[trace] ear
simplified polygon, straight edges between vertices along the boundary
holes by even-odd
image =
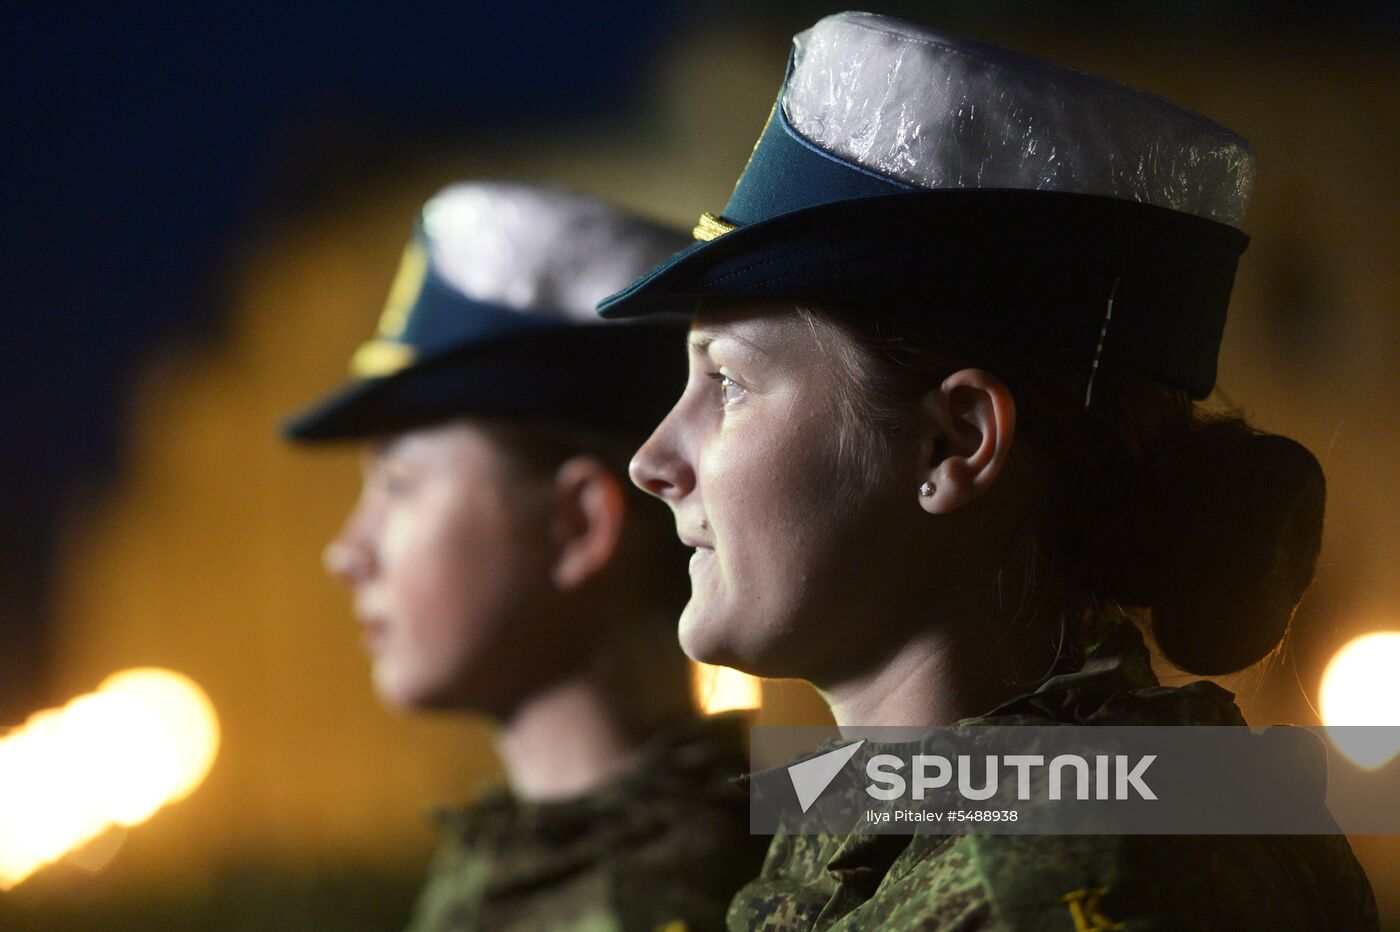
[[[978,369],[964,369],[952,374],[925,396],[920,405],[924,423],[921,450],[920,487],[909,490],[929,514],[947,514],[964,507],[989,489],[1009,457],[1015,434],[1016,416],[1014,399],[1006,385],[992,373]]]
[[[551,578],[555,586],[564,591],[577,589],[593,578],[609,564],[618,548],[626,514],[626,503],[621,482],[603,462],[591,456],[576,456],[560,465],[554,476],[555,517],[554,524],[556,549]]]

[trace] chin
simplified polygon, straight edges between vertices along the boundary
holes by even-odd
[[[395,711],[407,713],[446,713],[482,715],[499,721],[505,719],[520,699],[515,688],[522,684],[511,680],[509,689],[500,676],[484,671],[463,671],[455,675],[424,676],[410,674],[383,663],[375,665],[372,676],[374,690],[382,705]]]
[[[752,675],[766,677],[792,677],[793,673],[786,671],[782,662],[788,652],[783,644],[765,636],[767,628],[743,613],[717,611],[715,606],[699,607],[693,598],[680,617],[678,635],[681,648],[690,659],[702,663],[729,667]]]
[[[702,611],[696,604],[693,596],[682,613],[678,623],[678,640],[683,651],[690,659],[702,663],[727,666],[735,666],[737,659],[734,653],[730,639],[725,635],[723,620],[705,616],[714,613]]]
[[[380,702],[387,707],[402,711],[411,711],[419,707],[418,700],[411,690],[405,689],[399,677],[394,675],[394,671],[381,662],[374,665],[371,678],[374,691]]]
[[[375,692],[382,704],[395,710],[407,712],[452,708],[452,704],[434,690],[417,681],[411,676],[404,675],[403,671],[395,669],[393,665],[382,662],[375,664],[372,674],[372,681]]]

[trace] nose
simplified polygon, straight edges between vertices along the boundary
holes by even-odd
[[[638,450],[629,464],[629,477],[640,490],[671,503],[681,500],[695,488],[695,474],[679,443],[678,405],[654,431]]]
[[[324,549],[322,555],[323,566],[329,574],[352,586],[367,580],[375,571],[375,559],[373,549],[364,531],[362,509],[358,508],[350,516],[338,534]]]

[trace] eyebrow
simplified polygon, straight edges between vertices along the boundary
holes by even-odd
[[[402,448],[404,439],[404,432],[375,435],[365,442],[362,448],[362,461],[372,461],[381,463],[387,460],[397,451]]]
[[[689,352],[693,355],[704,355],[708,353],[712,345],[718,341],[732,341],[748,352],[764,357],[771,355],[755,342],[731,332],[724,332],[716,334],[702,332],[701,334],[691,337],[687,342]]]

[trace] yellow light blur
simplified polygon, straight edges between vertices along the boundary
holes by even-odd
[[[162,806],[188,795],[206,776],[218,748],[218,720],[206,695],[189,679],[171,671],[143,668],[118,674],[103,683],[97,692],[80,696],[61,708],[35,713],[24,725],[0,738],[0,889],[9,889],[43,866],[98,837],[114,825],[131,826],[144,822]]]
[[[1365,635],[1352,640],[1334,655],[1323,676],[1320,693],[1321,714],[1329,737],[1338,750],[1363,769],[1377,769],[1400,753],[1400,728],[1367,730],[1329,727],[1334,726],[1400,726],[1400,680],[1396,677],[1400,666],[1400,632],[1386,631]]]
[[[693,683],[697,704],[706,715],[712,715],[727,711],[757,709],[761,707],[762,694],[760,679],[730,668],[698,663],[694,665]]]
[[[39,867],[59,858],[65,851],[94,837],[105,825],[100,815],[81,803],[80,774],[71,767],[69,751],[63,747],[59,711],[53,710],[33,716],[25,726],[0,740],[0,889],[8,889]]]
[[[211,701],[193,680],[176,672],[154,668],[137,668],[114,674],[101,684],[98,690],[106,694],[127,696],[145,703],[157,713],[163,725],[163,733],[174,738],[177,751],[172,757],[170,774],[173,780],[165,803],[176,802],[188,796],[206,777],[217,754],[220,737],[217,715]]]

